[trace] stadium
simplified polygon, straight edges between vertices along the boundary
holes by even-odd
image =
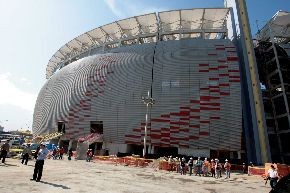
[[[35,136],[48,135],[58,132],[57,139],[46,138],[65,146],[76,147],[78,140],[87,141],[98,155],[105,150],[110,154],[125,153],[133,153],[141,155],[145,145],[147,154],[161,154],[169,151],[173,154],[178,154],[208,157],[224,155],[233,158],[240,159],[242,153],[242,118],[241,89],[239,63],[236,47],[228,36],[230,12],[230,8],[200,8],[168,11],[137,16],[114,22],[89,31],[75,38],[61,47],[50,59],[46,71],[47,81],[39,93],[34,111],[33,132]]]

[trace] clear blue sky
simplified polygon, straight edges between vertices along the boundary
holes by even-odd
[[[45,81],[45,72],[46,66],[51,56],[63,45],[75,37],[87,31],[105,24],[121,19],[132,16],[151,12],[187,8],[223,7],[223,0],[119,0],[0,0],[0,52],[1,56],[0,65],[0,125],[4,125],[6,129],[13,130],[23,128],[31,128],[33,111],[36,98],[38,93]],[[290,11],[290,0],[246,0],[252,31],[253,33],[257,31],[256,24],[256,19],[261,27],[264,25],[266,20],[270,19],[278,10]]]

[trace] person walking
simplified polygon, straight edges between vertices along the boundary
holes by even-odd
[[[206,176],[207,178],[208,174],[209,162],[206,157],[203,162],[202,168],[203,172],[203,176]]]
[[[230,171],[231,165],[226,158],[224,166],[226,175],[225,179],[230,178]]]
[[[64,149],[62,146],[59,151],[59,158],[62,159],[63,159]]]
[[[11,140],[7,140],[1,147],[1,150],[0,161],[2,157],[2,163],[5,163],[5,160],[9,151],[10,147],[9,143],[10,141]]]
[[[168,160],[168,164],[169,168],[168,167],[169,171],[173,171],[174,161],[173,157],[171,155]]]
[[[35,165],[33,176],[33,178],[29,180],[36,180],[34,181],[39,182],[41,180],[43,169],[44,161],[48,153],[49,153],[47,149],[44,144],[41,143],[40,145],[40,149],[38,153],[37,158]]]
[[[89,162],[91,161],[92,157],[92,150],[90,149],[88,149],[86,154],[87,156],[86,161]]]
[[[53,150],[52,155],[53,159],[57,159],[57,150],[56,146]]]
[[[191,157],[188,162],[189,170],[189,175],[191,176],[192,175],[193,163],[193,158]]]
[[[30,147],[30,144],[26,144],[28,145],[23,149],[22,154],[22,159],[21,163],[23,164],[25,160],[25,165],[27,165],[30,154],[31,156],[32,154]]]
[[[221,175],[222,165],[220,164],[218,159],[215,159],[215,174],[217,179],[223,177]]]
[[[274,166],[275,165],[271,165],[269,170],[268,171],[268,177],[270,181],[270,185],[273,190],[276,184],[277,184],[278,178],[278,173]]]
[[[176,172],[179,173],[180,171],[180,162],[181,162],[180,158],[176,157],[175,160]]]
[[[68,152],[68,160],[71,160],[72,155],[73,157],[73,152],[71,147]]]
[[[241,172],[244,174],[247,172],[245,163],[243,163],[242,166],[243,171]]]
[[[201,170],[203,162],[202,161],[199,156],[198,159],[197,159],[195,164],[196,170],[196,177],[197,175],[201,176],[201,174],[202,170]]]
[[[185,175],[185,161],[186,161],[184,157],[183,157],[180,162],[180,171],[181,175]]]
[[[215,162],[212,158],[211,160],[210,166],[211,168],[211,172],[212,176],[210,176],[215,178]]]

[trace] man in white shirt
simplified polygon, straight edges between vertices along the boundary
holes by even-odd
[[[268,177],[270,180],[270,185],[272,189],[273,189],[276,184],[277,184],[278,178],[278,173],[274,166],[275,165],[271,165],[271,167],[268,171]]]
[[[33,177],[33,178],[29,180],[36,180],[34,181],[39,182],[41,180],[43,168],[44,163],[44,159],[45,159],[48,153],[48,151],[44,144],[40,144],[40,149],[38,153],[38,156],[36,161],[35,166]]]

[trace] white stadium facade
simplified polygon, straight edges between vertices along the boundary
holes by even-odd
[[[98,144],[93,148],[99,150],[106,149],[109,154],[124,153],[142,153],[146,125],[146,140],[147,152],[153,154],[161,154],[165,151],[170,151],[174,154],[178,154],[209,157],[224,153],[234,158],[240,157],[242,146],[242,114],[240,72],[236,47],[228,36],[230,8],[203,8],[201,9],[175,10],[137,16],[114,22],[89,31],[75,38],[60,48],[49,61],[46,71],[47,81],[39,93],[34,111],[33,132],[35,136],[61,132],[61,136],[55,140],[74,147],[79,138],[88,138],[92,132],[97,136],[92,142]],[[148,107],[148,111],[141,97],[146,97],[148,92],[156,102]],[[145,116],[147,112],[148,116],[147,124]]]

